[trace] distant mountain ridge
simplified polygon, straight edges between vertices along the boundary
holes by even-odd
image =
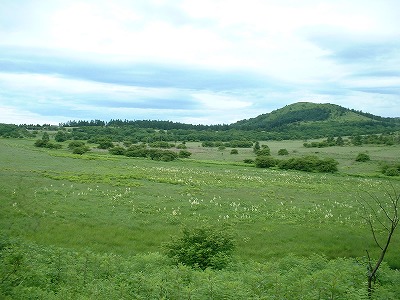
[[[256,117],[239,121],[231,124],[209,125],[197,125],[161,120],[128,120],[112,119],[108,122],[97,120],[86,121],[84,120],[63,122],[59,126],[51,125],[14,125],[0,124],[0,137],[14,137],[31,136],[33,131],[43,129],[56,131],[66,127],[73,127],[69,132],[74,132],[74,139],[87,139],[96,138],[100,136],[118,140],[123,140],[128,137],[133,140],[140,141],[153,139],[158,140],[207,141],[254,140],[282,140],[305,139],[376,134],[400,134],[400,118],[388,118],[382,117],[333,104],[322,104],[306,102],[298,102]]]
[[[400,124],[400,118],[385,118],[354,110],[345,108],[341,106],[333,104],[322,104],[306,102],[298,102],[273,111],[270,113],[263,114],[256,117],[239,121],[230,125],[236,129],[249,130],[261,129],[272,130],[284,126],[292,125],[300,123],[311,122],[336,122],[340,123],[345,122],[367,122],[374,121],[379,122],[396,123]]]
[[[307,136],[312,137],[347,135],[380,133],[400,130],[400,118],[386,118],[332,104],[322,104],[306,102],[298,102],[256,117],[239,121],[230,125],[230,127],[239,130],[264,130],[270,132],[284,133],[299,138]]]

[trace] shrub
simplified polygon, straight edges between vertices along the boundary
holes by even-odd
[[[253,164],[254,162],[254,160],[252,159],[244,159],[244,161],[243,162],[247,164]]]
[[[55,141],[59,142],[63,142],[67,140],[68,138],[67,134],[63,131],[58,131],[55,135],[54,137]]]
[[[266,145],[262,145],[262,148],[256,152],[256,155],[259,156],[267,156],[271,155],[271,153],[270,148]]]
[[[210,141],[206,141],[201,143],[202,147],[214,147],[215,146],[214,142]]]
[[[39,139],[35,141],[34,145],[37,147],[46,147],[47,142],[41,139]]]
[[[253,152],[256,153],[261,149],[259,148],[261,148],[259,143],[260,142],[256,141],[253,147]]]
[[[328,137],[327,139],[319,142],[315,141],[310,143],[305,142],[303,145],[304,147],[309,148],[318,148],[331,147],[337,145],[343,145],[343,140],[338,138],[339,144],[336,143],[333,137]]]
[[[364,153],[359,153],[356,158],[355,160],[358,162],[365,162],[370,160],[370,156],[368,154]]]
[[[228,142],[227,142],[223,144],[227,147],[244,148],[249,148],[253,147],[253,143],[252,141],[240,140],[235,140]]]
[[[320,159],[316,162],[315,169],[318,172],[329,172],[331,173],[339,171],[337,167],[339,163],[337,161],[332,158],[327,158],[323,159]]]
[[[400,163],[399,163],[395,165],[391,165],[387,164],[383,165],[382,169],[382,173],[387,176],[399,176],[400,174]]]
[[[48,133],[46,132],[44,132],[42,136],[42,140],[46,142],[49,142],[50,138]]]
[[[276,166],[278,161],[274,158],[270,156],[257,156],[256,160],[255,158],[255,163],[256,167],[261,168],[267,168]]]
[[[82,146],[80,147],[75,147],[73,150],[73,154],[79,154],[81,155],[89,151],[89,148],[86,146]]]
[[[399,170],[395,167],[390,167],[385,170],[384,175],[389,176],[399,176],[400,174]]]
[[[233,237],[229,232],[223,229],[219,229],[204,225],[199,228],[188,229],[188,228],[183,229],[182,236],[178,238],[176,237],[164,245],[166,252],[169,257],[173,258],[176,263],[181,263],[188,266],[197,267],[203,270],[208,268],[217,269],[223,269],[229,262],[235,246]]]
[[[337,146],[343,146],[344,145],[344,141],[342,137],[340,136],[338,136],[335,143]]]
[[[132,141],[124,141],[123,144],[125,147],[130,147],[132,145]]]
[[[115,155],[124,155],[125,153],[125,148],[120,146],[116,146],[114,147],[110,149],[109,148],[109,153]]]
[[[73,149],[77,147],[81,147],[85,145],[86,144],[82,141],[71,141],[68,145],[69,150],[70,149]]]
[[[230,152],[230,154],[238,154],[238,150],[236,149],[232,149]]]
[[[84,142],[80,141],[72,141],[68,144],[68,148],[71,149],[74,154],[84,154],[84,153],[89,151],[90,149]]]
[[[148,150],[142,149],[146,152],[146,156],[153,160],[164,161],[170,161],[174,160],[178,157],[177,153],[169,150],[149,149]]]
[[[102,140],[104,141],[100,141],[98,147],[100,149],[108,149],[114,147],[114,145],[112,141],[106,140]]]
[[[146,157],[147,155],[147,150],[143,148],[139,148],[135,149],[131,147],[125,151],[125,156],[130,157]]]
[[[305,157],[292,158],[285,160],[281,160],[278,165],[279,169],[284,169],[286,170],[291,169],[309,172],[335,172],[339,169],[337,169],[338,162],[332,158],[320,159],[316,156],[303,156]]]
[[[45,145],[46,148],[53,149],[61,149],[62,147],[62,145],[60,144],[56,144],[52,142],[47,142]]]
[[[53,147],[47,145],[50,144],[50,140],[49,135],[47,132],[44,132],[42,136],[42,139],[40,140],[36,140],[34,144],[37,147],[46,147],[51,148]]]
[[[281,149],[278,151],[278,155],[289,155],[289,153],[287,149]]]
[[[56,144],[52,142],[43,140],[44,139],[39,139],[41,140],[36,140],[34,144],[37,147],[39,147],[53,149],[61,149],[62,147],[62,145],[60,144]]]
[[[127,149],[125,151],[125,156],[130,157],[145,157],[147,156],[147,152],[146,145],[144,144],[140,144],[138,145],[132,145]]]
[[[186,150],[180,150],[178,154],[179,157],[182,158],[187,158],[191,156],[192,154],[192,153]]]
[[[164,161],[171,161],[175,160],[178,156],[175,152],[171,151],[163,151],[162,155],[160,156],[159,160]]]
[[[187,149],[187,146],[185,144],[181,143],[182,144],[179,144],[175,147],[178,149]]]

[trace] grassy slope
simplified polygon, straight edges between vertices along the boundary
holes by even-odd
[[[260,142],[261,145],[266,144],[271,150],[271,154],[275,157],[281,159],[306,155],[316,155],[320,157],[332,157],[339,161],[339,172],[344,174],[355,175],[364,175],[368,177],[382,177],[380,171],[382,162],[394,163],[398,161],[398,154],[400,150],[400,146],[396,145],[392,146],[376,145],[348,146],[341,147],[339,146],[323,148],[305,148],[303,145],[304,141],[296,140],[294,141],[276,141]],[[243,160],[247,158],[254,158],[253,150],[249,148],[238,149],[239,155],[230,155],[231,148],[227,148],[222,151],[218,151],[212,148],[205,148],[201,147],[201,143],[187,143],[192,153],[192,158],[201,161],[205,160],[223,162],[228,163],[235,162],[242,165]],[[356,155],[361,152],[369,153],[371,161],[367,163],[359,163],[355,161]],[[278,151],[283,148],[288,150],[290,156],[277,156]],[[314,141],[323,141],[321,140],[307,140],[308,144]]]
[[[391,124],[388,120],[372,115],[354,111],[334,104],[321,104],[305,102],[299,102],[285,106],[270,113],[260,115],[254,118],[239,121],[231,126],[238,129],[251,129],[255,130],[262,129],[273,132],[290,132],[290,136],[296,136],[301,137],[303,136],[314,137],[322,135],[329,136],[346,135],[372,133],[380,133],[388,131],[397,131],[400,127],[399,121],[395,119],[391,119]]]
[[[239,150],[239,156],[229,155],[229,148],[222,153],[215,150],[199,148],[197,144],[189,144],[194,154],[192,160],[166,163],[97,154],[74,156],[63,150],[55,151],[33,148],[33,141],[5,139],[0,139],[0,193],[1,197],[0,228],[3,233],[47,245],[106,253],[112,252],[128,256],[132,254],[161,251],[161,244],[171,236],[178,234],[182,226],[192,226],[203,223],[216,224],[226,224],[232,227],[237,236],[238,245],[236,254],[239,258],[259,260],[285,256],[289,253],[304,255],[318,253],[333,257],[364,256],[366,247],[376,254],[376,249],[366,225],[362,223],[361,212],[355,199],[361,195],[366,197],[365,190],[381,194],[389,179],[351,177],[342,175],[327,175],[257,169],[249,166],[237,166],[229,164],[230,159],[239,161],[242,157],[249,157],[251,150]],[[276,142],[268,143],[273,153],[282,148],[287,148],[294,155],[300,155],[308,151],[319,151],[321,156],[327,155],[337,157],[341,162],[341,172],[374,175],[379,161],[385,157],[394,158],[398,148],[372,147],[361,149],[370,151],[373,161],[364,165],[354,163],[353,158],[360,149],[346,148],[305,149],[297,142]],[[392,249],[399,249],[400,240],[397,234],[386,258],[390,265],[399,267],[400,253]],[[400,182],[391,180],[398,188]],[[205,163],[219,158],[219,162]]]

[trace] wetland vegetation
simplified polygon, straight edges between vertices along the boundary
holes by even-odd
[[[191,154],[168,161],[153,159],[150,154],[139,157],[120,155],[100,146],[99,140],[77,139],[54,140],[60,130],[36,129],[23,138],[14,136],[0,138],[0,264],[0,299],[369,299],[397,299],[400,294],[400,235],[394,234],[383,262],[377,273],[372,296],[367,292],[368,252],[373,261],[382,253],[372,236],[365,208],[372,208],[378,218],[386,213],[373,199],[379,199],[384,208],[391,195],[400,191],[400,176],[381,173],[385,166],[396,167],[399,163],[400,144],[396,143],[352,143],[350,137],[343,136],[344,144],[325,147],[305,147],[303,143],[320,143],[327,139],[257,141],[260,149],[269,149],[269,156],[275,160],[290,160],[313,156],[322,160],[333,159],[338,163],[336,172],[308,172],[281,168],[277,165],[261,168],[256,167],[257,152],[254,141],[245,147],[234,144],[202,146],[203,141],[172,141],[172,147],[151,146],[148,142],[144,148],[177,153],[183,150]],[[217,255],[209,265],[191,264],[198,253],[214,247],[226,247],[229,251]],[[190,262],[178,258],[176,243],[189,244]],[[112,146],[125,150],[141,142],[111,140]],[[36,141],[44,139],[58,147],[35,147]],[[208,247],[190,248],[198,236]],[[88,150],[81,153],[75,152],[69,146],[71,142]],[[383,229],[375,232],[379,242],[387,237]],[[396,139],[396,133],[384,133]],[[369,159],[357,159],[365,153]],[[373,225],[379,225],[379,220],[375,218]]]

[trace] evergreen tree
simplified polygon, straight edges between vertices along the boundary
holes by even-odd
[[[259,141],[256,141],[253,148],[253,152],[256,153],[260,150],[261,147],[260,146]]]

